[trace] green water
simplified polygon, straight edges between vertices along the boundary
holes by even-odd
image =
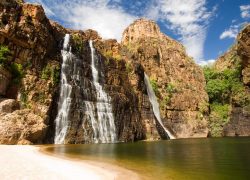
[[[250,138],[213,138],[209,139],[185,139],[165,141],[151,142],[124,143],[116,144],[103,144],[81,145],[64,145],[49,147],[47,151],[63,156],[67,156],[84,159],[112,163],[126,168],[135,171],[146,179],[175,179],[179,180],[186,179],[208,179],[212,180],[217,179],[250,179]]]

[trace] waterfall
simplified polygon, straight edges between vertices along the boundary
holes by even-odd
[[[69,120],[68,121],[68,116],[70,108],[71,101],[70,94],[71,96],[72,87],[69,83],[67,78],[68,72],[68,65],[69,67],[72,60],[71,48],[69,46],[70,35],[66,33],[64,40],[63,48],[61,52],[63,59],[61,70],[61,75],[60,86],[61,84],[60,90],[60,94],[58,106],[58,112],[57,116],[55,120],[56,129],[55,132],[55,136],[54,140],[55,144],[60,144],[64,143],[64,140],[67,132]]]
[[[147,93],[149,97],[149,100],[153,108],[153,111],[156,118],[159,123],[165,131],[169,137],[171,139],[175,139],[175,138],[164,126],[161,119],[160,114],[159,103],[158,105],[157,99],[154,92],[149,80],[149,79],[146,73],[144,73],[144,81],[146,85],[147,89]]]
[[[96,64],[97,64],[96,60],[97,58],[95,52],[95,48],[94,50],[92,39],[91,41],[90,39],[89,44],[91,51],[91,66],[93,82],[94,86],[96,90],[97,100],[96,104],[97,118],[94,118],[94,114],[90,113],[90,117],[92,126],[94,133],[94,140],[97,144],[97,142],[106,143],[111,143],[116,141],[116,130],[115,126],[114,119],[111,102],[110,103],[111,99],[104,90],[102,86],[99,82],[99,73]],[[90,103],[86,103],[87,109],[91,112],[94,106]]]

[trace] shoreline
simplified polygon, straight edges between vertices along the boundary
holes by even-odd
[[[123,180],[127,179],[140,180],[139,175],[134,172],[118,166],[106,163],[92,161],[86,160],[75,159],[68,157],[64,157],[55,155],[44,150],[42,146],[20,145],[0,145],[0,164],[1,168],[0,169],[1,179],[47,179],[87,179],[99,179],[104,180],[115,179],[119,179]]]

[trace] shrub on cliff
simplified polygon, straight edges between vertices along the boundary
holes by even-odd
[[[47,64],[43,69],[41,73],[41,78],[45,80],[51,80],[51,81],[53,84],[54,85],[58,84],[60,81],[60,70],[59,66],[55,65]]]
[[[18,84],[22,83],[21,82],[21,78],[22,79],[24,74],[23,73],[23,68],[21,64],[16,63],[12,63],[10,66],[10,68],[13,78],[13,83]]]
[[[9,53],[9,51],[8,47],[4,46],[0,46],[0,65],[4,66],[5,68],[7,66],[9,62],[8,61],[7,57]]]
[[[8,47],[4,46],[0,46],[0,65],[1,65],[6,69],[12,74],[12,83],[17,84],[17,85],[20,84],[21,80],[23,76],[23,68],[21,64],[13,62],[8,61],[8,56],[10,52],[9,51]]]
[[[150,83],[154,92],[157,97],[161,96],[160,95],[159,88],[156,80],[152,79],[150,79]]]

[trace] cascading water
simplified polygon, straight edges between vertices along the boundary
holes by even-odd
[[[175,138],[164,126],[161,119],[160,114],[159,105],[157,101],[157,99],[154,92],[149,80],[149,79],[146,73],[144,73],[144,81],[146,85],[147,89],[147,93],[149,97],[149,100],[153,108],[153,111],[156,118],[159,123],[165,131],[169,137],[171,139],[175,139]]]
[[[91,60],[92,80],[84,75],[85,68],[89,66],[88,61],[83,61],[71,53],[71,48],[69,45],[70,35],[66,33],[64,40],[63,48],[61,52],[63,60],[62,64],[61,73],[60,94],[58,106],[58,113],[55,122],[55,135],[54,140],[55,144],[61,144],[65,143],[65,138],[67,135],[67,141],[78,143],[111,143],[116,142],[116,131],[111,102],[110,104],[111,99],[104,90],[100,82],[102,79],[99,80],[99,70],[98,58],[95,52],[92,41],[89,41],[89,45],[91,50]],[[70,109],[72,105],[74,108]]]
[[[67,132],[69,120],[68,119],[71,101],[70,94],[71,96],[72,87],[69,83],[67,79],[67,73],[68,67],[72,60],[71,48],[69,46],[70,35],[66,33],[64,40],[63,49],[61,52],[63,59],[61,70],[61,80],[60,84],[61,84],[60,90],[60,94],[58,108],[58,112],[57,116],[55,120],[56,129],[55,132],[55,136],[54,140],[55,144],[60,144],[64,143],[64,140]]]
[[[93,83],[95,87],[97,95],[97,100],[96,104],[97,112],[97,119],[93,117],[95,115],[90,113],[92,127],[94,132],[94,142],[99,143],[97,142],[104,143],[111,143],[116,141],[116,131],[112,109],[112,106],[110,102],[111,99],[104,90],[102,86],[99,82],[99,75],[96,64],[96,60],[97,58],[95,54],[95,48],[94,50],[92,39],[91,41],[90,39],[89,44],[91,51],[91,66],[93,81]],[[93,109],[93,105],[89,103],[86,103],[86,107],[91,113],[91,109]]]

